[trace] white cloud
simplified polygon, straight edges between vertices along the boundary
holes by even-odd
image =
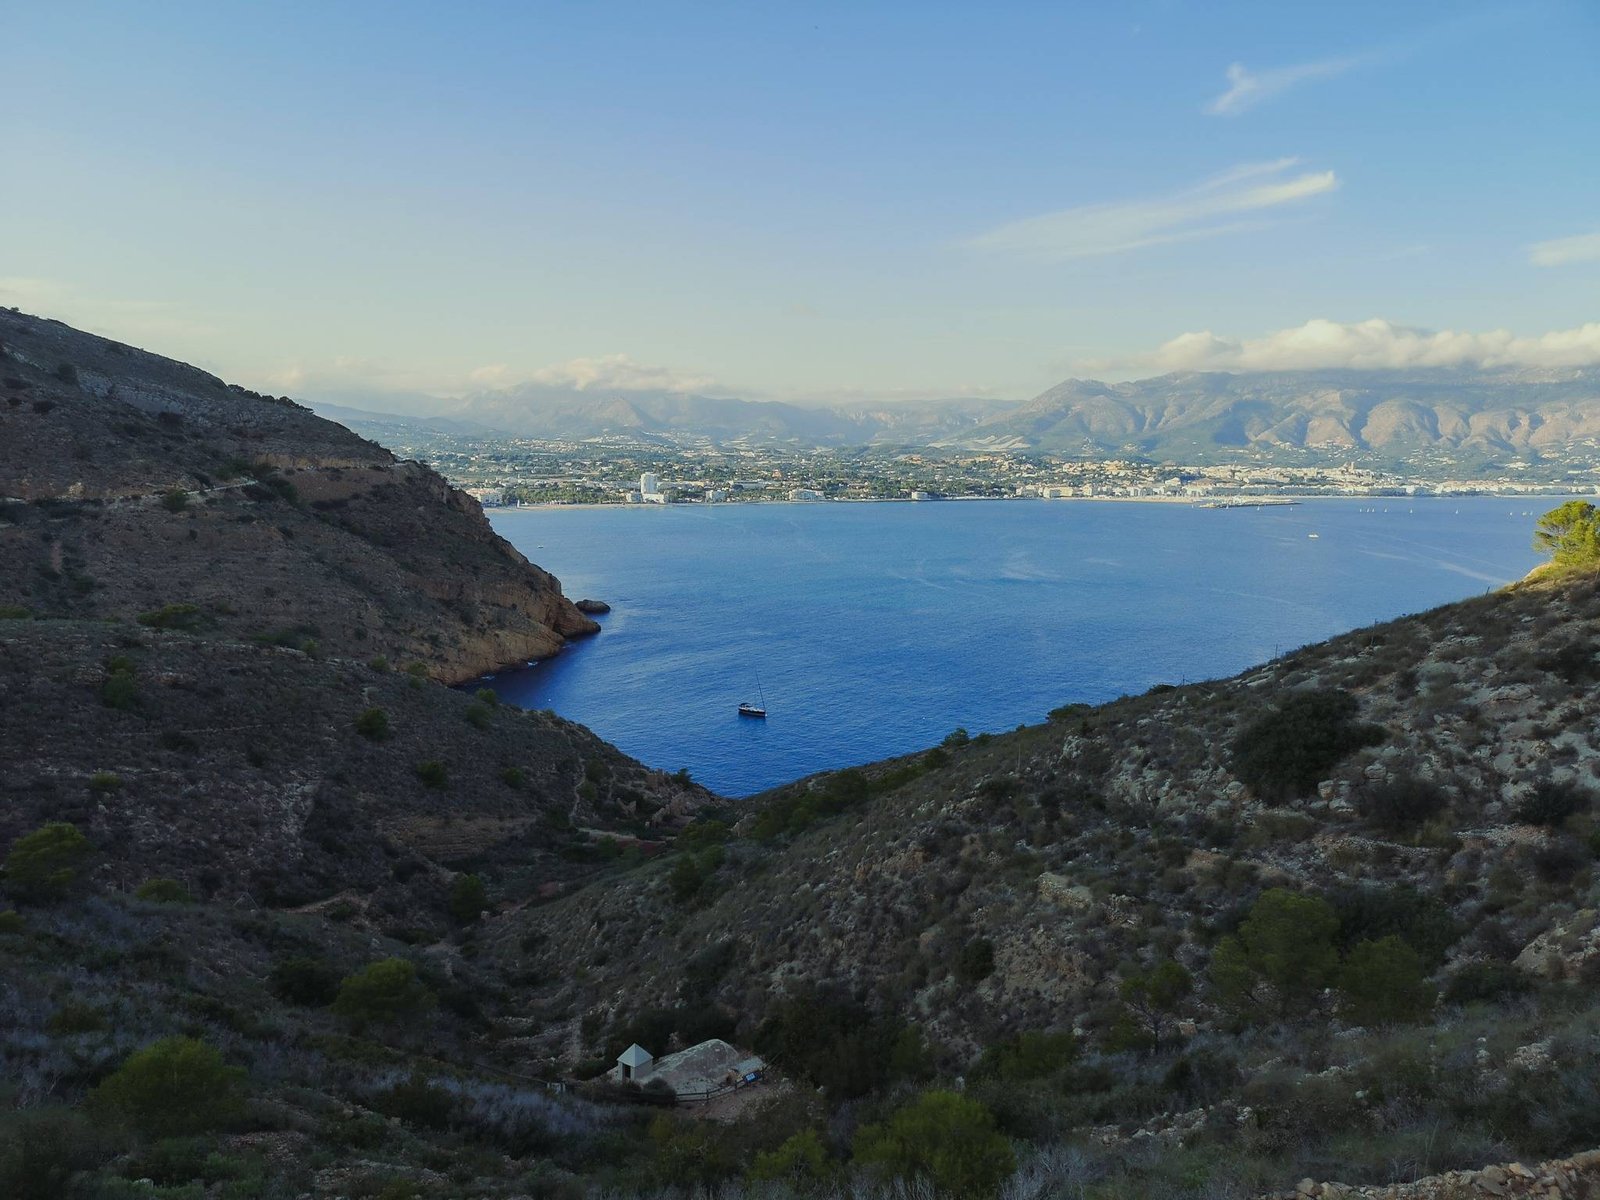
[[[669,367],[643,364],[624,354],[613,354],[599,357],[578,358],[536,371],[525,377],[527,382],[580,390],[663,391],[686,394],[716,390],[716,381],[708,375],[685,373]]]
[[[1534,265],[1544,267],[1558,266],[1581,262],[1600,261],[1600,231],[1536,243],[1528,248],[1530,262]]]
[[[1262,101],[1307,81],[1335,77],[1363,63],[1367,56],[1350,56],[1251,72],[1241,63],[1233,63],[1225,70],[1229,85],[1227,90],[1204,107],[1206,114],[1220,116],[1237,116]]]
[[[1448,367],[1568,367],[1600,365],[1600,322],[1524,338],[1503,330],[1475,333],[1411,328],[1375,318],[1353,324],[1317,319],[1255,339],[1226,338],[1207,331],[1185,333],[1168,341],[1152,354],[1130,361],[1124,365],[1161,371],[1196,370],[1245,371],[1343,368],[1358,369]]]
[[[1213,237],[1256,226],[1257,222],[1243,218],[1333,190],[1339,185],[1334,171],[1296,172],[1300,159],[1289,157],[1267,162],[1241,165],[1188,189],[1165,197],[1076,207],[1013,222],[978,236],[970,244],[979,248],[1056,260],[1114,254],[1148,246]]]

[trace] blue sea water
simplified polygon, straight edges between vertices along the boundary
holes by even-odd
[[[492,511],[494,526],[533,561],[558,575],[568,596],[601,598],[614,606],[600,634],[531,669],[500,674],[490,686],[516,705],[551,709],[586,726],[651,766],[690,773],[717,792],[738,797],[820,770],[861,763],[930,746],[959,725],[976,734],[1036,722],[1064,702],[1102,702],[1155,685],[1230,675],[1283,651],[1370,623],[1473,595],[1520,577],[1539,561],[1530,546],[1534,520],[1557,500],[1472,499],[1313,500],[1293,507],[1209,511],[1178,504],[1026,501],[513,509]],[[739,718],[735,706],[764,696],[770,715],[765,722]]]

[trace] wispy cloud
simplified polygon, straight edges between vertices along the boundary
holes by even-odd
[[[1528,248],[1530,262],[1534,265],[1544,267],[1559,266],[1583,262],[1600,261],[1600,231],[1535,243]]]
[[[1257,226],[1250,216],[1334,190],[1339,184],[1334,171],[1298,172],[1299,158],[1289,157],[1267,162],[1241,165],[1188,189],[1163,197],[1074,207],[1010,223],[971,239],[972,247],[1056,260],[1115,254],[1149,246],[1214,237]]]
[[[1429,367],[1530,367],[1553,368],[1600,365],[1600,322],[1529,336],[1517,336],[1505,330],[1482,332],[1438,331],[1409,327],[1376,318],[1350,324],[1320,318],[1255,339],[1228,338],[1209,331],[1184,333],[1163,344],[1152,354],[1097,366],[1163,371],[1190,370],[1250,371],[1271,370],[1420,368]]]
[[[708,375],[680,371],[670,367],[640,363],[625,354],[613,354],[599,357],[578,358],[533,372],[523,378],[527,382],[579,390],[662,391],[684,394],[717,390],[716,381]]]
[[[1306,82],[1335,77],[1369,61],[1374,55],[1368,54],[1327,59],[1252,72],[1241,63],[1233,63],[1226,70],[1228,89],[1203,107],[1207,114],[1217,116],[1237,116],[1263,101]]]

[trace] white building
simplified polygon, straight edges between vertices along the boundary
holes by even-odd
[[[660,494],[660,489],[658,476],[651,472],[641,474],[639,490],[642,495]]]

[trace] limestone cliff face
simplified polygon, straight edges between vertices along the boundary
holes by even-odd
[[[556,653],[567,639],[599,629],[561,594],[559,582],[496,535],[477,504],[423,464],[407,461],[288,400],[249,393],[191,367],[35,317],[0,310],[0,604],[45,615],[156,621],[193,631],[302,648],[324,656],[386,659],[449,683]]]

